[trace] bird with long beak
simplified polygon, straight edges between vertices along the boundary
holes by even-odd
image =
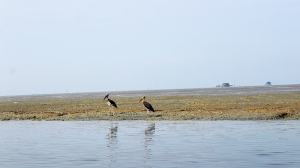
[[[149,110],[153,112],[155,111],[150,103],[146,102],[145,100],[145,96],[143,96],[141,100],[139,101],[143,103],[147,110],[147,114],[149,111]]]
[[[106,94],[106,95],[103,100],[106,100],[109,107],[113,107],[117,108],[117,107],[116,103],[112,100],[108,98],[109,94]],[[114,112],[113,110],[113,114],[114,116]]]

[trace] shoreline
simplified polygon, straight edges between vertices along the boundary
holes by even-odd
[[[300,85],[276,85],[274,86],[259,86],[220,88],[186,89],[155,90],[137,91],[127,91],[111,92],[110,98],[116,102],[119,108],[114,109],[115,115],[111,117],[110,113],[114,110],[109,108],[103,99],[105,95],[104,92],[92,93],[76,93],[37,95],[11,96],[4,96],[0,97],[0,121],[13,120],[46,120],[71,121],[80,120],[84,121],[95,120],[300,120]],[[143,104],[138,102],[144,94],[147,101],[152,104],[156,112],[147,112]]]

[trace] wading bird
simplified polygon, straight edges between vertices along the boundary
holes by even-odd
[[[108,98],[109,94],[106,94],[106,95],[103,100],[107,99],[106,100],[109,107],[113,107],[117,108],[117,107],[116,103],[112,100]],[[114,116],[114,112],[113,110],[113,114]],[[111,109],[110,108],[110,110],[111,110]]]
[[[151,104],[145,101],[145,97],[144,95],[140,101],[141,102],[142,100],[142,102],[147,109],[147,114],[149,111],[149,110],[153,112],[154,112],[154,110]]]

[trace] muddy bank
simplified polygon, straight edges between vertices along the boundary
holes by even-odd
[[[106,93],[101,92],[97,93],[56,94],[50,95],[5,96],[0,97],[0,120],[97,120],[275,120],[279,119],[292,120],[300,120],[300,85],[284,85],[280,86],[243,87],[221,88],[195,89],[160,90],[156,91],[138,91],[116,92],[111,92],[110,98],[116,102],[119,108],[111,110],[103,99]],[[146,95],[147,101],[152,104],[156,112],[151,112],[147,113],[142,103],[139,103],[140,97]],[[114,111],[115,115],[110,114]]]

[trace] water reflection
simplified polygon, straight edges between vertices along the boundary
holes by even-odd
[[[144,164],[146,164],[148,159],[150,159],[151,153],[151,146],[153,143],[153,138],[155,131],[155,123],[147,123],[147,127],[144,131],[144,153],[145,151],[144,160]]]
[[[67,122],[47,121],[14,121],[0,122],[0,167],[64,167],[68,168],[75,167],[201,167],[299,167],[300,163],[299,159],[300,155],[299,145],[300,133],[300,122],[298,121],[157,121],[153,122],[149,121],[90,121],[86,122],[78,121]]]
[[[110,161],[110,166],[117,161],[117,159],[115,155],[116,154],[115,150],[117,150],[117,138],[118,126],[118,122],[116,122],[110,121],[109,131],[107,137],[108,141],[108,145],[107,146],[109,149],[110,153],[109,157]]]
[[[155,131],[155,123],[151,123],[149,124],[148,122],[147,128],[144,130],[145,138],[148,136],[153,135]]]
[[[114,123],[113,121],[110,121],[109,133],[108,134],[108,139],[112,141],[109,142],[113,143],[111,142],[114,141],[117,136],[118,126],[118,122]]]

